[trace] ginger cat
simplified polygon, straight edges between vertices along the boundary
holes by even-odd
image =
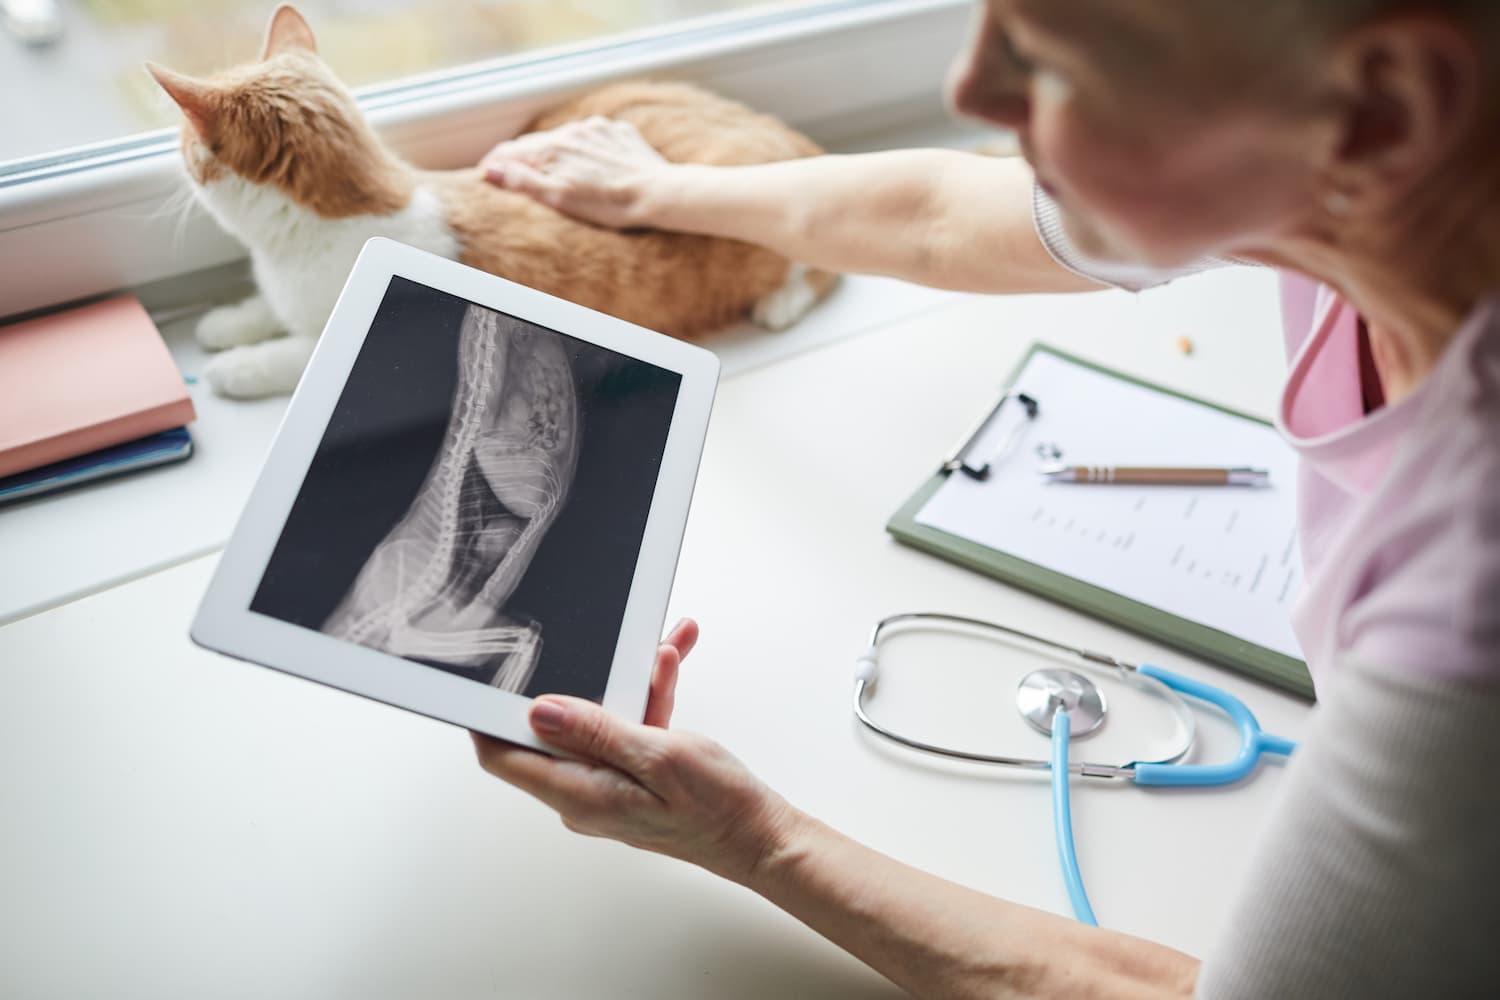
[[[833,286],[836,276],[803,268],[765,249],[718,238],[651,231],[618,232],[574,221],[530,199],[487,183],[478,168],[431,172],[414,168],[385,149],[348,93],[318,56],[313,32],[297,10],[284,4],[272,15],[261,61],[200,81],[148,63],[148,69],[183,111],[182,153],[196,196],[223,228],[249,247],[258,295],[206,313],[196,331],[201,345],[218,353],[205,372],[217,393],[248,398],[293,390],[362,244],[373,235],[389,237],[674,336],[693,338],[748,314],[763,327],[782,328],[797,320]],[[768,116],[686,84],[634,82],[601,86],[542,115],[530,127],[541,130],[598,114],[631,122],[669,160],[730,165],[813,156],[821,151],[810,140]]]

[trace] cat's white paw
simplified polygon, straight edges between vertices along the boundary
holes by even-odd
[[[200,319],[195,331],[196,340],[206,350],[217,351],[264,341],[282,332],[282,326],[262,296],[256,295],[234,304],[213,308]]]
[[[784,330],[798,320],[819,300],[818,292],[808,280],[806,266],[793,264],[789,267],[786,279],[780,287],[756,300],[751,309],[751,319],[758,325],[771,330]]]
[[[284,337],[262,343],[229,349],[211,359],[203,374],[217,394],[231,398],[249,399],[288,394],[294,390],[316,343],[314,338]]]

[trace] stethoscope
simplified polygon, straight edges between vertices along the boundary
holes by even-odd
[[[874,625],[867,648],[857,660],[853,700],[855,718],[871,731],[898,744],[922,752],[965,761],[1051,772],[1053,817],[1060,862],[1073,910],[1079,922],[1098,926],[1082,883],[1074,845],[1069,798],[1069,774],[1102,778],[1127,778],[1139,785],[1176,786],[1207,786],[1229,784],[1248,776],[1264,753],[1291,755],[1295,742],[1265,732],[1243,701],[1221,689],[1149,664],[1133,665],[1110,656],[1060,643],[1028,632],[984,620],[933,612],[915,612],[888,616]],[[1103,694],[1093,680],[1076,670],[1048,667],[1025,674],[1017,688],[1017,708],[1029,725],[1052,740],[1048,759],[983,754],[909,738],[876,722],[866,711],[865,699],[878,680],[880,643],[892,628],[911,625],[999,633],[1075,657],[1080,665],[1096,672],[1110,667],[1121,681],[1164,698],[1187,735],[1167,757],[1116,764],[1069,761],[1069,738],[1085,736],[1102,726],[1108,711]],[[1239,751],[1231,761],[1218,764],[1182,764],[1195,742],[1197,724],[1182,694],[1216,705],[1232,719],[1240,735]]]

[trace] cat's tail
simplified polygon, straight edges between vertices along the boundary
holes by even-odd
[[[751,308],[751,318],[758,325],[773,330],[782,330],[792,325],[829,294],[838,283],[840,275],[834,272],[809,268],[801,264],[791,263],[782,284],[756,301]]]

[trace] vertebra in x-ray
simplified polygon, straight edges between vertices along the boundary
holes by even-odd
[[[407,658],[427,660],[461,668],[499,688],[519,693],[528,683],[541,651],[541,625],[509,615],[503,610],[568,496],[577,460],[581,419],[571,370],[560,336],[477,306],[470,306],[463,317],[459,338],[458,381],[443,444],[423,484],[404,517],[376,547],[346,595],[322,627],[323,632]]]

